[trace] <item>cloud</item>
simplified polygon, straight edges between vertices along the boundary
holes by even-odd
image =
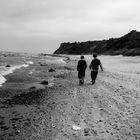
[[[140,11],[139,6],[140,3],[139,0],[0,0],[0,38],[4,39],[0,45],[1,46],[6,46],[11,45],[3,42],[9,39],[13,46],[13,50],[16,45],[16,40],[19,39],[17,46],[23,46],[19,48],[21,49],[26,44],[26,46],[31,44],[36,46],[42,43],[45,50],[45,46],[50,46],[50,44],[55,46],[54,48],[59,47],[55,45],[59,43],[59,42],[70,41],[74,40],[75,41],[85,40],[104,39],[111,37],[114,37],[122,35],[128,32],[133,29],[139,30],[140,28],[139,24],[140,20],[139,15]],[[36,39],[36,42],[32,41]],[[27,41],[27,45],[26,43],[23,42]]]

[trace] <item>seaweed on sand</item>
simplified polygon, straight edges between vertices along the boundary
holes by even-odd
[[[22,94],[13,96],[11,99],[7,99],[4,101],[2,103],[8,106],[19,105],[28,105],[41,104],[43,101],[45,94],[43,94],[47,91],[46,90],[40,89],[33,89],[31,90],[25,91],[24,90]]]

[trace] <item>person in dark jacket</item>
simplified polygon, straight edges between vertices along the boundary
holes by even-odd
[[[85,60],[84,61],[84,56],[81,56],[81,58],[78,62],[77,67],[79,82],[79,85],[83,85],[84,83],[85,72],[87,67],[87,64]]]
[[[90,66],[89,67],[91,71],[91,76],[92,84],[94,84],[96,80],[98,72],[99,67],[99,65],[101,69],[103,72],[103,68],[100,60],[98,58],[97,60],[97,55],[95,54],[93,54],[93,58],[94,58],[91,62]]]

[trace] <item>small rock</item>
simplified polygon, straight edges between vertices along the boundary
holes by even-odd
[[[40,83],[40,84],[47,85],[48,85],[48,81],[45,80]]]
[[[48,73],[49,72],[55,72],[55,69],[49,69]]]
[[[6,67],[10,67],[9,63],[8,65],[4,66]]]
[[[41,65],[39,66],[49,66],[46,64],[38,63]]]

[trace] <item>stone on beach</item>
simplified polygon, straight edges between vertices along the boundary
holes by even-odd
[[[39,62],[39,65],[42,66],[48,66],[48,64]]]
[[[5,67],[11,67],[8,63]]]
[[[49,72],[55,72],[55,69],[51,69],[53,68],[49,69],[48,73]]]
[[[48,81],[45,80],[40,83],[40,84],[44,85],[48,85]]]

